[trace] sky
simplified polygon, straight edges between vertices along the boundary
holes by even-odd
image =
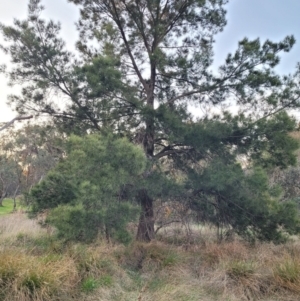
[[[260,38],[262,42],[267,39],[277,42],[281,40],[287,35],[293,34],[297,40],[296,44],[290,53],[285,53],[277,70],[281,74],[294,73],[297,62],[300,62],[300,20],[299,16],[300,8],[300,0],[229,0],[229,4],[226,6],[227,12],[227,25],[222,33],[218,34],[215,39],[215,46],[214,50],[215,54],[214,67],[221,65],[229,52],[234,52],[239,41],[246,37],[250,39]],[[61,36],[67,43],[68,50],[72,50],[77,39],[77,34],[74,23],[78,20],[79,16],[78,8],[64,0],[41,0],[46,9],[43,14],[43,17],[61,22],[62,26]],[[22,20],[26,18],[28,0],[10,0],[8,1],[0,1],[0,22],[6,25],[12,24],[14,18]],[[8,94],[18,90],[18,87],[8,87],[6,78],[0,74],[0,122],[5,122],[10,120],[16,116],[16,113],[11,110],[6,104]],[[9,64],[9,58],[0,52],[0,64]],[[0,37],[0,44],[4,41],[0,35]]]

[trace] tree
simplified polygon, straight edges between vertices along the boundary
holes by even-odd
[[[223,230],[233,230],[246,239],[252,241],[258,238],[265,241],[281,242],[286,239],[286,234],[299,234],[300,226],[299,212],[296,203],[286,200],[281,203],[281,190],[268,185],[269,180],[267,174],[260,166],[249,170],[246,174],[238,164],[232,165],[225,164],[221,160],[216,160],[200,175],[194,178],[192,185],[194,184],[194,195],[191,201],[191,207],[198,213],[198,217],[201,221],[216,225],[218,228],[218,237],[220,241],[223,237]],[[199,190],[199,182],[202,183]]]
[[[14,192],[10,191],[9,196],[14,196],[14,200],[17,193],[27,193],[31,188],[45,177],[48,171],[54,167],[63,155],[64,150],[62,146],[64,139],[63,135],[57,131],[53,125],[37,124],[27,124],[19,129],[12,129],[2,132],[1,138],[0,151],[10,162],[14,162],[13,166],[15,170],[13,174],[14,176],[13,180],[15,184]]]
[[[0,206],[3,206],[3,199],[9,196],[15,196],[20,186],[21,168],[13,159],[4,155],[0,155]]]
[[[39,212],[46,209],[54,209],[47,220],[57,227],[60,235],[66,238],[87,241],[94,239],[101,232],[105,232],[108,239],[112,236],[123,242],[127,242],[128,236],[126,229],[127,221],[134,221],[138,210],[133,204],[134,194],[125,194],[126,185],[136,186],[135,184],[141,178],[146,166],[146,159],[141,149],[130,143],[125,139],[117,139],[111,135],[105,136],[89,135],[84,137],[73,136],[68,140],[67,155],[47,176],[44,180],[33,188],[30,194],[33,212]]]
[[[14,26],[1,25],[1,31],[8,44],[2,47],[12,58],[15,67],[8,73],[12,83],[23,83],[22,95],[9,97],[19,114],[49,114],[65,132],[104,131],[110,129],[136,143],[141,144],[150,163],[147,175],[151,175],[158,169],[162,169],[162,162],[167,161],[169,166],[183,174],[183,178],[190,179],[195,173],[202,174],[207,166],[217,158],[222,158],[224,163],[231,167],[242,154],[251,163],[264,159],[267,166],[285,165],[293,162],[293,151],[296,146],[287,134],[294,122],[282,111],[299,105],[299,88],[293,76],[279,77],[273,69],[279,62],[279,52],[288,52],[295,42],[294,36],[289,36],[277,44],[268,40],[262,44],[258,39],[251,41],[246,38],[239,42],[237,52],[229,55],[217,75],[210,71],[213,58],[213,36],[222,30],[226,23],[224,7],[226,0],[69,0],[81,8],[81,18],[78,23],[81,40],[77,43],[80,59],[64,49],[64,43],[58,36],[60,25],[42,20],[39,15],[42,8],[39,0],[31,0],[29,4],[29,13],[27,21],[15,21]],[[137,238],[149,242],[154,236],[153,198],[146,185],[137,194],[142,208]],[[208,113],[196,119],[190,112],[190,108],[201,105],[220,111],[215,115]],[[220,106],[228,102],[240,108],[240,116],[235,116],[220,110]],[[192,192],[187,189],[181,198],[189,199]],[[288,145],[276,143],[283,137],[288,141]],[[52,93],[63,101],[63,105],[59,105]],[[283,119],[289,122],[284,125]],[[154,178],[150,176],[148,182]]]

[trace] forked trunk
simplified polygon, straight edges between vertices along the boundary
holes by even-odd
[[[148,195],[146,190],[141,190],[138,195],[139,200],[141,205],[141,211],[138,228],[137,234],[136,238],[138,241],[149,242],[153,239],[155,235],[154,228],[154,216],[153,205],[153,201]]]

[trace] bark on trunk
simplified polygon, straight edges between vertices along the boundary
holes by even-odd
[[[3,207],[3,201],[6,196],[6,194],[5,192],[2,196],[1,194],[0,201],[0,207]]]
[[[13,211],[16,211],[16,197],[19,190],[19,186],[21,185],[18,185],[14,193],[13,198]]]
[[[138,193],[138,198],[141,205],[141,211],[136,239],[136,240],[146,242],[150,242],[155,237],[154,224],[154,220],[153,199],[150,198],[145,188]],[[154,116],[153,116],[152,111],[145,119],[146,128],[145,133],[143,144],[145,153],[148,159],[153,158],[154,152],[155,126]],[[154,98],[155,76],[155,69],[152,63],[151,72],[151,82],[148,87],[147,92],[147,105],[150,110],[154,110]]]
[[[138,197],[141,204],[141,211],[138,228],[136,239],[136,240],[145,242],[149,242],[153,239],[155,235],[154,226],[154,216],[153,205],[153,201],[148,195],[146,190],[143,190],[139,192]]]

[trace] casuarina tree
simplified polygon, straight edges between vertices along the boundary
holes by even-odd
[[[298,106],[299,88],[294,76],[279,77],[274,70],[279,62],[280,53],[289,51],[295,43],[294,36],[288,36],[279,42],[244,39],[238,43],[236,52],[228,55],[224,63],[216,72],[212,69],[214,36],[226,26],[226,0],[69,0],[80,8],[81,16],[77,24],[80,35],[75,54],[69,53],[59,35],[60,25],[40,18],[41,8],[39,0],[30,0],[28,19],[24,21],[15,20],[14,26],[1,25],[1,31],[7,43],[1,48],[12,57],[13,68],[7,71],[12,83],[23,83],[22,94],[10,96],[11,103],[20,114],[49,114],[63,131],[81,133],[111,130],[118,135],[128,137],[131,141],[142,145],[149,162],[148,171],[144,173],[145,183],[153,179],[153,174],[159,170],[171,177],[175,169],[181,175],[175,177],[185,188],[185,193],[180,192],[180,199],[191,200],[201,188],[201,181],[196,182],[200,188],[196,189],[193,181],[195,174],[200,175],[217,157],[226,165],[236,164],[238,158],[244,157],[248,166],[260,162],[264,167],[289,165],[295,161],[293,151],[297,146],[287,133],[295,128],[295,123],[283,110]],[[149,242],[154,236],[153,203],[156,197],[168,197],[169,190],[163,195],[151,193],[147,184],[136,193],[141,206],[141,213],[137,238]],[[224,104],[229,104],[239,110],[240,114],[235,116],[221,109]],[[190,112],[200,107],[206,109],[204,114],[196,116]]]

